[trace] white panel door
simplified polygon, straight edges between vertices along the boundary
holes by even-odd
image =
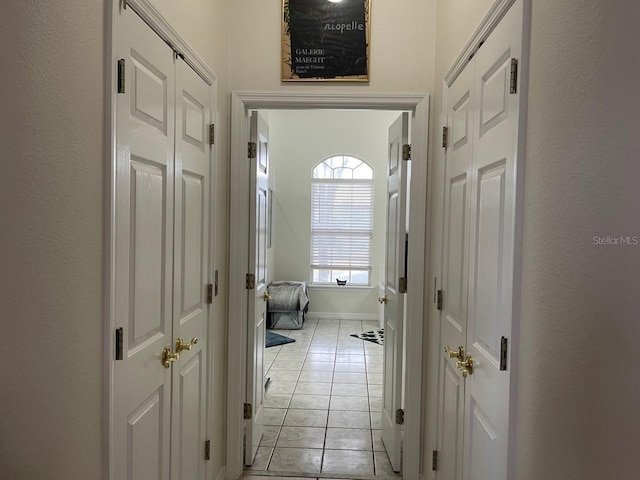
[[[519,106],[519,94],[510,94],[511,59],[520,59],[521,50],[523,2],[519,0],[511,8],[475,56],[475,96],[473,146],[474,150],[471,174],[471,212],[467,352],[473,359],[473,374],[467,376],[465,394],[465,427],[464,478],[476,480],[506,480],[509,439],[510,374],[507,370],[509,361],[501,363],[501,340],[511,338],[512,323],[516,192],[516,170]]]
[[[447,352],[464,352],[467,328],[468,260],[471,186],[469,176],[472,160],[473,104],[474,92],[473,69],[468,66],[447,90],[447,124],[449,131],[449,143],[445,159],[442,274],[441,284],[442,296],[442,309],[440,319],[439,366],[439,386],[438,409],[439,414],[438,437],[439,466],[436,478],[446,480],[462,480],[464,385],[463,379],[457,367],[457,360],[464,358],[464,353],[459,358]]]
[[[251,158],[251,185],[250,216],[249,271],[253,273],[255,278],[255,290],[249,290],[247,355],[247,371],[246,402],[252,406],[252,417],[246,421],[245,438],[245,465],[252,465],[264,430],[263,410],[264,398],[264,356],[266,329],[267,282],[267,216],[269,156],[268,151],[268,125],[257,112],[253,112],[250,121],[250,142],[256,145],[255,158]]]
[[[171,456],[172,479],[187,480],[204,480],[205,470],[204,444],[205,440],[207,376],[207,331],[208,307],[207,300],[208,266],[210,157],[209,134],[208,127],[211,122],[210,88],[183,60],[177,59],[176,64],[176,95],[175,108],[176,128],[175,151],[175,236],[173,308],[173,332],[174,343],[180,340],[186,344],[181,350],[179,361],[173,364]],[[176,344],[174,348],[177,352],[181,348]]]
[[[402,466],[402,435],[401,424],[396,422],[396,411],[402,408],[403,329],[404,315],[404,295],[400,287],[401,278],[406,279],[405,245],[406,229],[406,187],[407,183],[406,164],[402,157],[403,145],[408,144],[408,114],[404,113],[389,127],[389,158],[387,176],[387,227],[385,273],[385,293],[381,300],[384,305],[384,330],[385,334],[382,411],[382,439],[394,471],[400,471]]]
[[[117,96],[117,137],[115,227],[115,306],[116,328],[123,328],[122,360],[114,361],[114,410],[113,431],[114,479],[148,480],[169,479],[170,449],[171,370],[161,364],[161,352],[166,345],[172,347],[174,125],[174,53],[128,8],[118,20],[117,43],[116,47],[118,58],[124,59],[127,71],[125,93]]]

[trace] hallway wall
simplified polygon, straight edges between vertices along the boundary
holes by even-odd
[[[105,449],[103,363],[104,211],[106,159],[104,140],[107,11],[113,3],[100,0],[42,2],[0,1],[0,38],[5,64],[1,72],[0,111],[1,166],[0,183],[0,305],[4,361],[0,363],[0,468],[2,478],[23,480],[50,479],[100,479],[106,470]],[[216,246],[215,261],[221,272],[221,291],[215,302],[217,336],[214,351],[216,361],[214,405],[217,411],[211,466],[215,474],[221,469],[225,452],[224,419],[226,356],[226,293],[228,130],[228,0],[190,0],[179,4],[165,0],[153,0],[166,17],[218,74],[218,107],[223,127],[218,130]]]
[[[636,443],[640,433],[640,419],[635,413],[640,402],[640,387],[632,360],[640,354],[637,295],[640,282],[640,245],[596,245],[609,237],[640,235],[640,188],[640,147],[636,139],[640,126],[640,101],[633,94],[640,80],[639,32],[634,22],[640,13],[640,5],[629,0],[564,2],[536,0],[532,8],[531,57],[525,181],[523,274],[519,360],[517,462],[512,476],[518,480],[596,480],[637,475],[637,463],[625,446]],[[438,138],[442,125],[442,78],[493,2],[489,0],[438,0],[437,13],[435,118],[431,138]],[[442,149],[433,141],[432,176],[433,195],[442,195],[437,183],[442,174]],[[438,255],[441,236],[437,232],[431,246],[432,278],[439,272]],[[440,226],[441,212],[432,210],[432,225]],[[424,462],[431,461],[426,451]]]
[[[292,82],[282,83],[280,79],[281,31],[282,0],[232,0],[231,5],[231,51],[232,67],[230,84],[232,90],[301,90],[319,92],[334,92],[355,91],[361,93],[368,91],[383,92],[414,92],[425,93],[432,90],[432,69],[434,53],[435,18],[434,14],[435,0],[395,0],[391,2],[372,2],[371,13],[370,82],[366,84],[324,83],[308,82],[304,84]]]

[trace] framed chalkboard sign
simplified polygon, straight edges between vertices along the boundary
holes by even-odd
[[[350,81],[367,82],[369,77],[370,8],[372,0],[283,0],[282,21],[282,81]]]

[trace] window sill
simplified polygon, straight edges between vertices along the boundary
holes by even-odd
[[[308,289],[331,290],[354,291],[370,291],[374,290],[374,287],[367,285],[347,285],[343,286],[333,285],[325,284],[327,285],[317,284],[308,284]]]

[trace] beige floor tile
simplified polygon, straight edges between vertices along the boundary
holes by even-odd
[[[334,362],[335,360],[335,354],[329,353],[317,353],[309,352],[306,357],[306,361],[313,362]]]
[[[333,372],[334,368],[334,362],[305,362],[303,365],[302,371],[326,371]]]
[[[290,371],[286,370],[271,370],[265,375],[273,381],[292,382],[297,382],[298,378],[301,372],[297,370]]]
[[[347,474],[374,475],[374,464],[373,453],[369,451],[339,450],[325,450],[322,467],[322,473]]]
[[[382,413],[377,411],[372,411],[371,413],[370,411],[371,421],[371,428],[374,429],[381,429],[382,421]]]
[[[323,449],[285,448],[276,448],[273,454],[269,467],[269,471],[279,472],[308,473],[320,473],[321,468]]]
[[[289,409],[285,417],[284,426],[291,426],[320,427],[326,427],[328,416],[328,410],[290,409]]]
[[[365,358],[364,354],[336,354],[336,363],[346,363],[365,364]]]
[[[275,447],[277,438],[280,431],[280,426],[264,426],[264,432],[261,440],[259,446],[262,447]]]
[[[324,444],[325,434],[326,428],[295,426],[283,426],[277,441],[276,447],[323,449]]]
[[[336,363],[335,368],[335,372],[358,373],[365,373],[365,364],[343,363]]]
[[[268,392],[270,393],[265,394],[264,399],[264,407],[271,408],[285,408],[285,409],[289,407],[289,403],[291,399],[292,394],[278,394]]]
[[[246,467],[250,470],[257,470],[264,471],[266,470],[273,451],[274,451],[274,447],[260,447],[257,449],[257,453],[252,465],[250,467]]]
[[[373,447],[374,451],[379,452],[384,452],[386,451],[384,445],[382,441],[382,434],[381,430],[374,429],[373,431],[372,429]]]
[[[328,410],[330,401],[330,395],[308,395],[294,394],[290,404],[290,408],[299,409],[314,409],[312,410],[324,409]]]
[[[326,436],[325,449],[338,450],[353,450],[372,451],[372,441],[371,430],[363,429],[328,428]]]
[[[368,389],[366,384],[342,384],[334,383],[331,394],[334,396],[361,396],[368,397]]]
[[[378,385],[370,384],[368,386],[369,395],[372,396],[381,397],[382,395],[382,385]]]
[[[329,383],[333,383],[333,371],[315,371],[303,370],[299,376],[298,381],[303,382]]]
[[[331,384],[327,383],[307,382],[298,382],[295,388],[295,394],[312,395],[329,395],[331,392]]]
[[[269,384],[267,391],[268,394],[292,394],[296,386],[296,382],[288,382],[276,380],[272,379],[272,380]]]
[[[268,408],[264,408],[264,412],[263,416],[265,425],[275,426],[279,426],[283,423],[287,410],[285,409]]]
[[[369,399],[370,410],[373,412],[381,412],[382,397],[376,397],[370,396]]]
[[[370,429],[370,417],[368,412],[340,411],[334,411],[329,411],[328,427],[333,428],[355,428]]]
[[[329,410],[348,411],[369,411],[369,402],[367,397],[359,397],[337,396],[332,396],[330,402]]]
[[[359,384],[366,384],[367,382],[366,378],[366,374],[362,373],[354,373],[338,372],[334,372],[334,383]]]
[[[384,451],[377,451],[374,452],[376,472],[376,477],[387,478],[401,478],[401,474],[394,473],[389,461],[387,453]]]

